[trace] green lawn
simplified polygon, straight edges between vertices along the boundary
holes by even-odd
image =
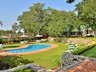
[[[21,57],[24,59],[28,60],[35,63],[35,64],[43,66],[47,68],[52,69],[56,68],[56,67],[61,65],[61,60],[63,52],[68,49],[68,43],[66,43],[58,42],[60,43],[56,42],[50,42],[52,43],[48,42],[46,43],[49,44],[58,44],[58,47],[54,49],[50,50],[46,52],[35,54],[30,55],[20,56]],[[14,44],[10,45],[7,45],[6,48],[9,48],[7,47],[11,48],[20,46],[23,44]],[[83,48],[81,47],[83,46],[79,45],[80,48]],[[35,44],[35,43],[31,43],[34,44]],[[36,44],[37,44],[38,43],[36,43]]]
[[[32,61],[38,65],[40,65],[50,69],[56,68],[57,66],[61,64],[62,53],[66,50],[67,50],[68,46],[68,44],[66,43],[49,43],[52,44],[56,44],[60,45],[56,48],[52,50],[46,52],[35,54],[23,56],[21,56],[22,58],[27,59],[30,61]]]
[[[48,42],[46,42],[44,43],[51,44],[58,44],[58,47],[54,49],[50,50],[46,52],[29,55],[21,56],[19,56],[26,60],[28,60],[35,63],[35,64],[40,65],[47,68],[52,69],[56,68],[56,67],[61,65],[61,61],[63,52],[68,49],[68,43],[56,42],[50,42],[52,43]],[[14,45],[15,44],[11,45],[8,45],[7,48],[10,47],[8,48],[13,47],[11,48],[20,46],[23,44],[18,44]],[[89,54],[96,53],[95,52],[95,50],[93,50],[92,53],[88,52],[90,53],[81,54],[87,56]],[[83,45],[79,45],[79,48],[83,48],[85,46]],[[33,42],[32,44],[34,44]],[[93,54],[95,55],[96,55],[96,54]],[[36,42],[36,44],[37,44],[37,43]],[[95,48],[96,50],[96,47]],[[94,52],[93,53],[93,51],[94,51]]]
[[[89,57],[95,57],[96,59],[96,46],[91,49],[81,54],[81,55]]]
[[[3,45],[5,46],[1,49],[10,48],[16,48],[22,46],[24,44],[12,44],[8,45]]]

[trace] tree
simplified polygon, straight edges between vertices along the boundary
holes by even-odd
[[[16,32],[16,31],[20,31],[21,28],[20,27],[18,23],[14,23],[12,26],[12,30]]]
[[[69,29],[69,33],[73,28],[79,27],[80,26],[76,24],[78,23],[79,25],[80,23],[77,22],[80,20],[76,18],[78,17],[77,16],[74,12],[70,12],[60,11],[55,9],[49,8],[45,8],[44,6],[46,5],[44,4],[37,3],[35,4],[31,7],[30,6],[29,11],[23,12],[23,13],[22,15],[18,17],[19,25],[16,23],[12,26],[13,30],[23,29],[25,33],[33,33],[35,35],[38,33],[40,33],[44,35],[44,34],[48,34],[52,36],[61,36],[63,33],[64,32],[68,29]]]
[[[66,12],[57,10],[54,9],[52,12],[50,18],[51,16],[50,21],[46,29],[47,29],[48,34],[51,36],[61,36],[62,34],[66,29],[66,25],[65,21],[66,17],[65,18]]]
[[[96,36],[96,11],[95,4],[96,6],[96,1],[92,0],[85,0],[76,5],[76,10],[78,13],[79,19],[83,20],[84,21],[86,26],[91,27],[93,30],[95,35],[93,36]]]
[[[69,25],[68,23],[69,27],[69,33],[73,30],[78,30],[80,33],[80,26],[81,26],[83,22],[79,19],[78,20],[78,15],[77,15],[73,12],[69,12],[69,17],[68,21]],[[70,34],[69,35],[70,37]]]
[[[76,0],[66,0],[67,3],[72,3]]]
[[[0,20],[0,24],[2,27],[3,24]]]
[[[31,10],[25,12],[24,11],[22,15],[18,17],[18,20],[20,25],[19,25],[23,30],[24,28],[24,32],[30,33],[34,33],[34,36],[36,34],[41,30],[42,26],[46,25],[48,23],[50,12],[49,10],[44,8],[44,6],[45,4],[36,3],[36,5],[35,3],[32,7],[28,8]]]

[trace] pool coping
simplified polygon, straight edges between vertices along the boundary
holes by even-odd
[[[52,46],[48,48],[43,49],[32,52],[27,52],[19,53],[15,53],[3,52],[6,50],[10,50],[17,49],[24,48],[30,45],[33,45],[31,44],[25,44],[27,45],[23,45],[17,48],[13,48],[7,49],[0,51],[0,56],[20,56],[24,55],[35,54],[45,52],[53,49],[58,47],[58,45],[56,44],[52,44]]]

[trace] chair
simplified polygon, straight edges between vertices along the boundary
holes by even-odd
[[[73,44],[69,44],[68,48],[71,52],[75,51],[78,47],[78,44],[77,44],[71,43]]]
[[[0,44],[0,48],[4,47],[2,46],[4,45]]]
[[[72,43],[71,42],[68,46],[68,50],[64,52],[73,52],[78,48],[78,44]]]

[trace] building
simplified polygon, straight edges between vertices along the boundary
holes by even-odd
[[[63,35],[68,36],[94,36],[94,32],[91,27],[89,28],[85,27],[87,26],[81,25],[79,30],[77,29],[73,29],[69,31],[69,27],[63,34]]]

